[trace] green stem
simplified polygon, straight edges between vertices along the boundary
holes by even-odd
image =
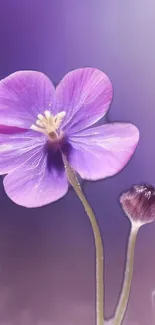
[[[74,189],[84,208],[89,218],[92,228],[94,236],[96,253],[96,325],[103,325],[104,323],[104,298],[103,271],[103,246],[100,232],[96,219],[95,215],[87,200],[84,195],[82,190],[75,173],[71,166],[69,164],[64,154],[62,154],[63,160],[66,170],[68,179],[70,183]]]
[[[117,304],[115,315],[113,321],[113,325],[121,325],[124,318],[127,307],[128,302],[130,293],[132,278],[133,271],[134,259],[135,246],[137,235],[139,229],[138,225],[137,228],[134,223],[132,226],[131,224],[131,228],[129,236],[127,252],[126,266],[125,271],[123,284],[122,289],[119,300],[118,305]]]

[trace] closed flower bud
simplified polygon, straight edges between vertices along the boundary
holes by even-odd
[[[122,194],[120,198],[120,202],[125,213],[127,215],[131,222],[135,222],[141,226],[142,225],[146,223],[149,223],[155,220],[155,189],[153,186],[144,184],[145,185],[136,185],[126,192]]]

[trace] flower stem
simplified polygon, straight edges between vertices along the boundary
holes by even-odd
[[[94,236],[96,253],[96,325],[103,325],[104,323],[104,292],[103,273],[103,247],[102,240],[99,228],[96,219],[95,215],[87,200],[84,195],[82,190],[75,173],[71,166],[69,164],[64,154],[62,154],[63,160],[66,170],[68,179],[70,183],[74,189],[84,208],[89,218],[92,228]]]
[[[139,226],[136,227],[135,224],[131,224],[131,226],[128,243],[127,254],[126,264],[124,278],[122,289],[120,296],[119,301],[117,305],[116,310],[113,321],[113,325],[121,325],[124,318],[127,307],[128,302],[130,293],[132,278],[133,271],[134,259],[135,246],[137,235],[139,228]]]

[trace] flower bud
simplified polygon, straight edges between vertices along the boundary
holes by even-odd
[[[121,195],[120,200],[120,202],[125,213],[127,215],[131,222],[135,222],[140,225],[142,225],[146,223],[149,223],[155,220],[155,189],[153,186],[144,184],[145,185],[135,185],[129,190]]]

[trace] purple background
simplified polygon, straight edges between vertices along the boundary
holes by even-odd
[[[144,181],[155,185],[155,149],[154,145],[155,129],[155,40],[154,36],[155,24],[155,4],[154,0],[31,0],[0,0],[0,77],[2,78],[14,71],[22,69],[36,69],[44,72],[50,76],[54,83],[58,83],[64,74],[72,69],[85,66],[91,66],[99,68],[107,73],[113,83],[114,91],[114,97],[108,117],[110,121],[131,121],[139,127],[141,135],[139,146],[133,158],[125,169],[115,177],[94,183],[84,182],[84,190],[89,200],[96,213],[101,230],[105,245],[106,269],[106,317],[112,315],[119,293],[122,278],[129,223],[121,210],[117,200],[119,193],[134,184]],[[0,325],[95,325],[94,249],[92,232],[87,217],[73,191],[69,192],[67,196],[58,202],[39,209],[25,209],[15,205],[5,195],[1,180],[0,185]],[[153,310],[151,300],[151,293],[155,288],[155,223],[144,227],[140,230],[136,247],[135,265],[132,290],[126,318],[123,325],[153,325]]]

